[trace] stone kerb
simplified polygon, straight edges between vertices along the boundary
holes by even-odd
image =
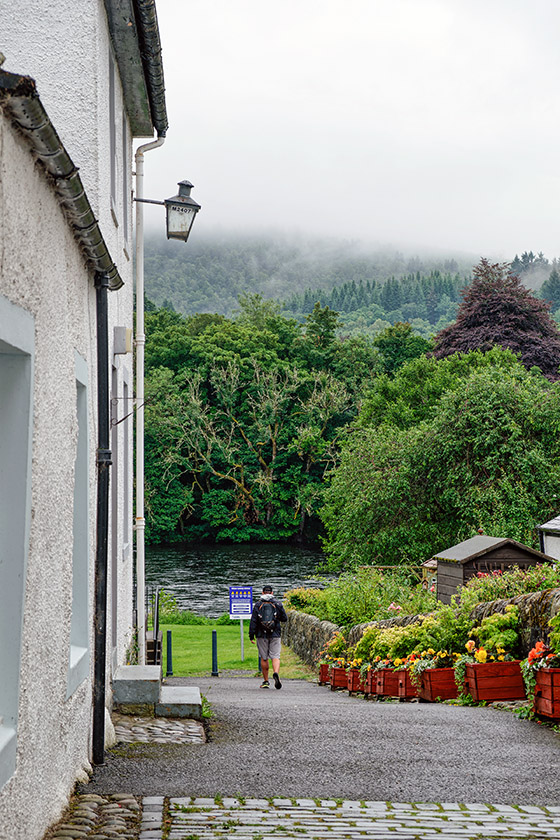
[[[336,631],[342,629],[329,621],[322,621],[314,616],[288,609],[286,610],[288,621],[282,626],[282,641],[289,646],[304,663],[312,667],[316,665],[320,652],[324,646],[332,637]]]
[[[560,609],[560,588],[514,596],[513,598],[478,604],[471,614],[473,621],[479,623],[484,617],[496,613],[503,613],[507,605],[512,604],[518,606],[520,612],[522,656],[526,656],[537,640],[548,638],[548,622]],[[308,665],[315,666],[321,649],[337,630],[344,629],[327,621],[321,621],[317,617],[287,609],[288,620],[283,629],[282,639]],[[354,645],[361,637],[365,629],[372,625],[379,627],[405,626],[425,618],[427,615],[405,615],[383,620],[356,625],[345,633],[347,639],[350,645]]]

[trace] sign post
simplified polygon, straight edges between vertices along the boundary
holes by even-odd
[[[251,617],[253,607],[252,594],[252,586],[230,586],[229,591],[229,609],[230,619],[240,619],[241,649],[241,661],[244,661],[244,648],[243,619]]]

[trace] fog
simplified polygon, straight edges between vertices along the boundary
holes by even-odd
[[[163,52],[170,126],[165,146],[146,155],[146,197],[161,199],[174,194],[178,180],[187,178],[195,184],[193,195],[203,206],[191,236],[228,232],[278,232],[347,239],[419,252],[424,249],[509,259],[525,250],[542,251],[550,258],[558,253],[559,195],[558,151],[560,98],[558,91],[560,3],[553,0],[354,0],[157,0]],[[165,225],[159,208],[147,208],[147,227]]]

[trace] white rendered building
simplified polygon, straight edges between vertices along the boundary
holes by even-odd
[[[132,447],[133,377],[130,335],[133,323],[132,215],[132,138],[166,134],[167,123],[155,0],[50,0],[20,0],[16,4],[1,0],[0,50],[5,58],[0,71],[0,483],[0,839],[37,840],[60,815],[77,778],[87,770],[105,734],[106,709],[111,707],[111,674],[125,662],[133,628],[132,557]]]

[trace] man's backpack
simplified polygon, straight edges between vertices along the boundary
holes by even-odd
[[[258,623],[268,637],[270,636],[274,630],[276,624],[277,614],[277,608],[273,601],[269,600],[259,602],[257,609],[257,615]]]

